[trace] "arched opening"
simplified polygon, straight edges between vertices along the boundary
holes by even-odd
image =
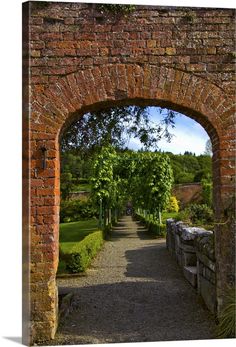
[[[210,123],[208,119],[201,114],[194,111],[188,108],[172,103],[164,101],[157,100],[143,99],[128,99],[122,100],[115,101],[98,103],[94,105],[90,108],[86,108],[77,112],[73,113],[70,117],[63,125],[60,131],[59,138],[59,143],[65,133],[76,120],[82,118],[84,114],[95,111],[96,112],[102,110],[108,110],[112,108],[131,105],[143,106],[147,106],[151,108],[156,108],[168,109],[172,110],[189,118],[197,122],[206,132],[209,137],[210,142],[212,147],[212,169],[213,175],[214,197],[214,209],[216,212],[219,205],[217,202],[217,191],[218,177],[220,176],[219,169],[219,163],[218,159],[219,149],[219,136],[214,126]]]
[[[89,293],[94,291],[96,298],[92,301],[94,306],[98,306],[100,314],[99,315],[101,321],[102,309],[97,302],[98,301],[97,297],[99,297],[99,291],[103,291],[103,295],[109,291],[110,295],[115,292],[115,287],[120,289],[116,289],[122,293],[124,287],[127,294],[128,292],[131,299],[131,291],[138,291],[142,290],[144,295],[145,290],[134,286],[130,291],[129,287],[122,283],[112,285],[108,284],[98,285],[94,286],[90,283],[89,287],[86,286],[81,289],[78,292],[81,297],[80,302],[79,310],[82,317],[87,318],[83,316],[82,307],[87,304],[85,293],[87,288]],[[147,278],[151,276],[151,272],[148,268],[149,264],[144,265],[142,267],[139,273],[134,265],[136,254],[140,258],[142,254],[141,250],[135,252],[135,250],[127,249],[125,253],[128,260],[128,264],[126,274],[127,278],[129,279],[133,277],[146,276]],[[121,226],[124,221],[123,219],[118,227],[119,235],[122,238],[122,228]],[[146,249],[143,249],[144,252],[150,252],[151,255],[154,250],[154,243],[150,250]],[[84,327],[85,324],[81,323],[85,331],[91,330],[91,327],[88,323],[88,328]],[[95,312],[90,307],[89,311],[91,315],[96,315],[96,309]],[[107,328],[107,329],[102,330],[105,335],[107,335],[109,328],[109,322]],[[143,100],[139,103],[143,105],[148,103],[148,100]],[[63,285],[63,281],[59,279],[59,281],[65,293],[65,289]],[[95,326],[95,330],[97,327],[95,317],[93,323]],[[164,256],[163,249],[160,249],[161,254]],[[108,303],[110,299],[108,297],[105,303],[109,304]],[[123,306],[120,306],[121,313],[124,308]],[[76,115],[73,115],[73,120],[76,120]],[[89,300],[89,306],[91,306],[91,297]],[[152,282],[153,290],[156,288]],[[211,133],[215,133],[215,129],[213,129]],[[128,234],[128,238],[133,235],[132,234]],[[67,128],[64,128],[63,131],[66,132]],[[158,260],[161,264],[161,260],[159,257]],[[59,135],[62,139],[63,134]],[[73,290],[75,289],[75,286],[72,286]],[[137,300],[141,300],[141,298],[137,298]],[[86,300],[82,303],[81,305],[82,300]],[[113,308],[115,313],[117,311]],[[76,325],[75,320],[73,324]],[[123,105],[120,102],[119,105]],[[79,114],[78,117],[82,117]],[[142,286],[146,287],[142,283]],[[162,276],[160,273],[158,275]],[[197,338],[197,335],[194,337]],[[162,277],[163,283],[164,281]],[[130,320],[130,314],[129,317]]]
[[[234,265],[232,238],[232,198],[234,191],[232,178],[234,173],[226,168],[233,160],[227,141],[227,136],[233,136],[231,101],[227,99],[222,90],[205,80],[180,71],[163,67],[159,68],[153,65],[142,66],[138,65],[120,65],[116,67],[110,65],[72,74],[63,78],[52,87],[45,91],[43,95],[35,96],[34,115],[36,122],[32,126],[32,131],[34,135],[32,147],[36,167],[42,159],[42,146],[47,147],[47,159],[50,166],[45,170],[39,170],[36,177],[33,165],[32,172],[35,182],[39,179],[44,183],[46,188],[38,191],[39,196],[50,199],[51,209],[37,208],[35,214],[32,210],[33,218],[42,219],[42,225],[32,224],[33,232],[36,236],[32,246],[33,273],[31,279],[35,294],[31,297],[35,304],[33,311],[35,331],[35,336],[42,336],[54,337],[57,318],[57,296],[55,278],[58,261],[59,190],[59,156],[58,139],[65,129],[77,118],[90,111],[113,106],[134,104],[165,107],[184,114],[196,120],[208,132],[213,148],[213,165],[214,205],[216,222],[215,243],[217,274],[216,288],[217,292],[218,311],[222,305],[224,292],[228,284],[232,282],[233,269]],[[39,290],[45,299],[45,307],[43,308],[37,297]],[[47,271],[42,274],[40,267],[47,258]],[[43,250],[42,258],[36,259],[35,254]],[[39,244],[39,239],[44,241]]]

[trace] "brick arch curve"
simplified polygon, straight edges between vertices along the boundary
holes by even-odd
[[[83,114],[89,110],[99,107],[99,103],[103,103],[104,106],[114,103],[124,102],[130,103],[130,101],[155,105],[172,108],[183,113],[197,120],[206,130],[211,137],[211,128],[216,130],[218,134],[221,130],[220,119],[224,117],[222,111],[227,111],[233,102],[227,96],[222,89],[205,79],[183,71],[167,67],[148,64],[144,65],[134,64],[109,64],[104,66],[75,72],[67,75],[61,78],[54,84],[45,90],[43,94],[35,95],[35,103],[41,106],[46,114],[50,119],[53,114],[56,122],[59,127],[64,126],[74,118],[78,113]]]
[[[155,65],[123,64],[109,65],[75,72],[62,77],[42,93],[33,93],[33,103],[31,107],[31,157],[30,162],[32,174],[31,215],[31,257],[32,271],[30,276],[32,325],[30,329],[34,342],[41,337],[53,338],[57,324],[57,293],[55,278],[58,260],[59,191],[59,137],[71,122],[85,113],[101,107],[134,103],[139,104],[163,106],[183,113],[199,122],[208,133],[212,141],[214,150],[213,162],[214,166],[214,194],[216,217],[220,219],[234,191],[232,178],[234,171],[227,172],[227,168],[232,159],[233,144],[227,140],[233,137],[233,127],[234,115],[232,107],[233,101],[226,95],[222,89],[206,80],[195,75],[171,68]],[[215,240],[217,261],[217,288],[218,306],[220,307],[225,286],[233,272],[232,246],[232,228],[228,224],[217,228]],[[41,169],[42,154],[41,149],[42,145],[47,148],[47,169]]]

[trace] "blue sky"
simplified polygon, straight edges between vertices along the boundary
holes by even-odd
[[[205,149],[206,142],[209,138],[208,134],[200,124],[188,117],[181,114],[177,114],[175,121],[175,128],[169,130],[174,135],[170,143],[169,143],[164,139],[159,142],[159,148],[165,151],[169,151],[175,154],[182,154],[186,151],[193,152],[198,155],[204,153]],[[157,107],[150,107],[149,112],[151,116],[150,119],[155,122],[161,119]],[[128,147],[136,150],[142,148],[140,141],[137,139],[131,138]]]

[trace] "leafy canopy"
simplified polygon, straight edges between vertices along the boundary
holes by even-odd
[[[112,145],[117,148],[125,148],[129,142],[131,137],[138,138],[143,145],[144,149],[158,149],[158,141],[163,137],[170,141],[173,135],[169,132],[169,127],[174,127],[175,112],[168,110],[158,108],[161,118],[158,122],[153,122],[151,119],[148,107],[130,106],[124,106],[105,109],[91,113],[86,114],[73,124],[64,135],[61,142],[61,148],[62,152],[69,150],[73,150],[78,153],[86,155],[93,153],[103,146]]]
[[[166,154],[155,152],[118,152],[111,146],[102,148],[100,153],[94,161],[92,182],[92,195],[97,206],[101,200],[108,208],[119,207],[130,199],[135,207],[139,207],[147,209],[154,213],[164,209],[169,200],[173,181],[173,176],[169,158]]]

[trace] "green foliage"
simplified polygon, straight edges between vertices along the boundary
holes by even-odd
[[[190,218],[193,223],[195,223],[199,221],[203,221],[207,223],[209,223],[213,221],[213,212],[211,208],[204,204],[194,204],[189,207],[190,214]]]
[[[80,177],[79,182],[81,185],[88,184],[89,184],[90,180],[87,178],[81,178]]]
[[[135,5],[129,5],[111,4],[97,4],[98,9],[101,11],[110,12],[114,14],[126,14],[130,13],[134,11],[136,7]]]
[[[100,154],[98,154],[94,160],[93,167],[93,175],[91,179],[92,191],[92,198],[98,205],[101,199],[105,205],[110,207],[113,206],[114,202],[116,198],[117,187],[117,183],[113,177],[114,166],[117,159],[117,155],[115,149],[111,146],[106,147],[102,147]]]
[[[190,217],[190,213],[188,208],[183,209],[185,210],[178,211],[180,212],[176,215],[175,219],[178,221],[182,221],[188,224],[191,224],[192,223]]]
[[[177,198],[175,196],[171,196],[168,204],[166,210],[168,212],[178,212],[179,210],[179,206]]]
[[[139,207],[148,209],[153,214],[157,213],[165,208],[168,203],[172,186],[173,178],[169,159],[167,155],[161,153],[145,152],[139,152],[117,153],[112,146],[107,147],[103,147],[100,153],[96,158],[94,162],[94,173],[91,180],[92,184],[92,198],[98,206],[100,200],[106,208],[119,208],[127,201],[131,200],[133,205],[137,208]]]
[[[90,184],[86,184],[82,183],[83,184],[74,185],[73,190],[73,192],[90,192],[91,190],[91,186]]]
[[[207,179],[202,179],[201,183],[202,185],[202,192],[203,200],[204,204],[205,204],[211,207],[213,203],[213,184],[211,180]]]
[[[69,195],[69,194],[73,188],[73,184],[72,175],[70,172],[65,172],[61,174],[60,189],[61,187],[61,196],[63,200],[64,200],[68,199]]]
[[[235,321],[236,309],[236,299],[235,301],[236,294],[235,287],[228,291],[228,293],[225,306],[222,312],[219,317],[219,324],[217,328],[217,337],[220,338],[235,338],[236,336],[236,325]]]
[[[80,153],[81,154],[76,153],[76,151],[73,152],[72,150],[66,150],[68,151],[63,151],[61,154],[61,172],[64,173],[71,173],[73,178],[75,181],[75,183],[83,183],[81,180],[87,179],[88,180],[90,176],[91,166],[91,158],[87,156],[85,157]]]
[[[152,221],[148,223],[148,230],[149,232],[157,237],[165,237],[166,235],[166,226],[165,224],[161,224],[155,221],[156,222]]]
[[[165,224],[167,219],[173,218],[174,220],[178,214],[178,212],[163,212],[162,217],[162,223]]]
[[[60,257],[58,265],[57,274],[64,274],[68,272],[66,268],[66,261],[61,259],[62,253],[61,255],[61,250],[59,253],[59,257]]]
[[[72,124],[61,140],[61,148],[62,152],[68,151],[74,151],[82,156],[86,161],[88,157],[99,151],[102,146],[112,145],[117,148],[122,149],[128,144],[130,138],[133,137],[138,138],[146,150],[151,147],[158,149],[158,141],[162,138],[171,139],[172,135],[169,131],[169,127],[173,127],[176,113],[174,111],[158,108],[158,111],[162,114],[159,120],[155,122],[152,122],[148,107],[130,106],[124,106],[122,107],[115,107],[107,109],[102,109],[96,112],[86,114],[76,122]]]
[[[172,169],[171,169],[169,157],[165,154],[156,152],[155,153],[149,152],[137,152],[134,156],[134,167],[132,175],[132,181],[130,182],[131,190],[132,201],[135,208],[142,208],[148,210],[153,214],[157,213],[165,208],[168,203],[172,186],[173,180]]]
[[[200,182],[204,179],[210,179],[211,175],[211,173],[210,168],[205,168],[207,169],[202,169],[196,172],[195,176],[194,177],[194,182]]]
[[[187,152],[183,155],[176,155],[168,152],[171,162],[172,170],[173,168],[174,182],[177,184],[185,183],[200,182],[204,178],[211,177],[212,173],[212,160],[210,156],[206,155],[195,156],[194,154]]]
[[[103,244],[103,235],[102,231],[98,231],[92,233],[87,236],[81,241],[74,244],[66,254],[61,251],[61,257],[66,260],[66,268],[72,273],[76,273],[85,271],[89,265],[96,254]]]
[[[60,221],[61,223],[66,222],[64,223],[70,222],[74,222],[80,220],[84,220],[92,218],[97,218],[97,210],[93,205],[91,201],[91,200],[86,201],[76,200],[63,200],[61,201],[60,210]]]
[[[63,200],[68,199],[71,192],[75,192],[81,190],[80,184],[84,184],[85,179],[87,184],[89,175],[90,177],[91,166],[91,162],[90,158],[85,159],[80,155],[75,154],[70,151],[65,152],[61,153],[61,183],[60,187],[61,191],[61,196]],[[90,191],[90,187],[86,186],[86,191]]]
[[[106,241],[107,240],[110,238],[112,231],[112,225],[110,222],[109,224],[104,226],[103,231],[103,237]]]
[[[213,212],[211,208],[205,204],[192,204],[184,210],[179,213],[176,219],[178,220],[182,220],[183,222],[190,223],[197,225],[201,225],[214,223],[213,222]]]
[[[148,220],[144,215],[135,213],[135,218],[138,220],[147,227],[147,232],[151,234],[156,237],[165,237],[166,235],[166,225],[153,220]]]

